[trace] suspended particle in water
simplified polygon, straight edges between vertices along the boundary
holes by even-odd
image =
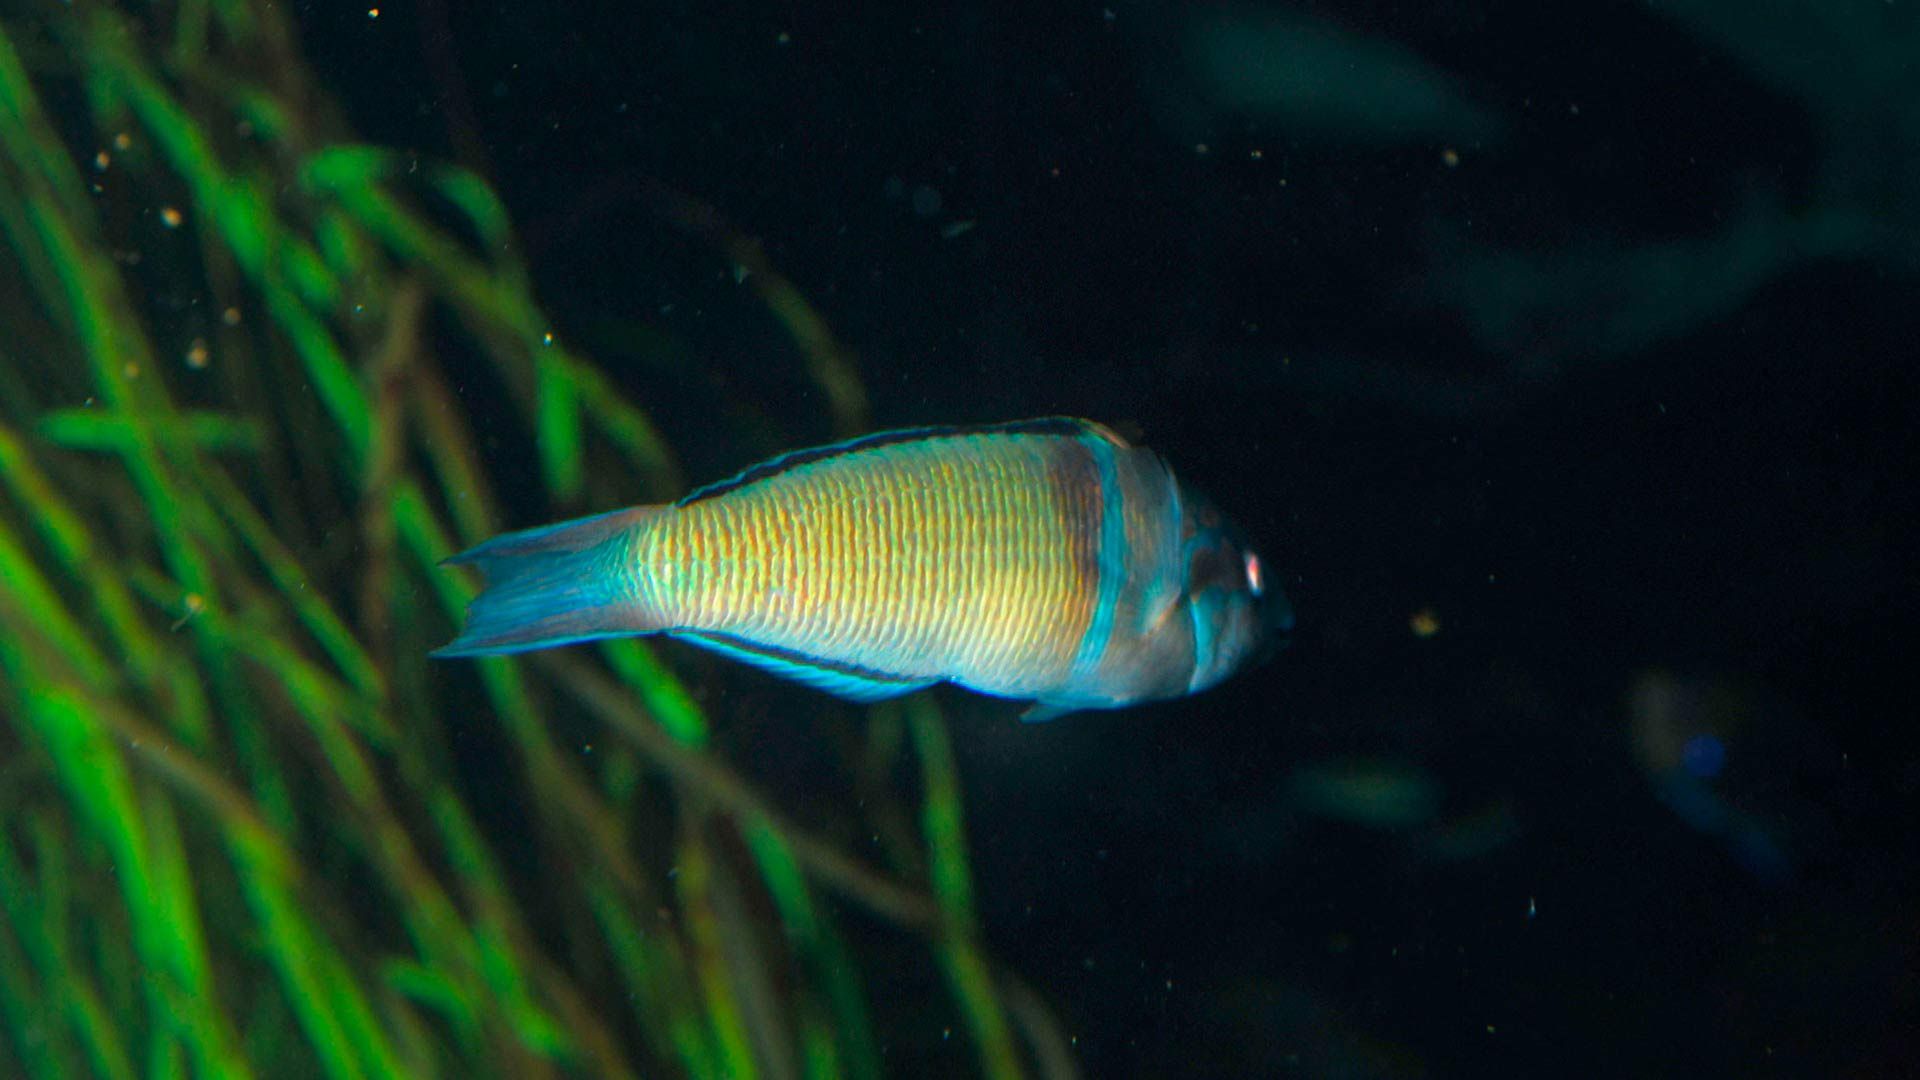
[[[1460,163],[1461,159],[1460,154],[1453,148],[1450,147],[1443,150],[1441,156],[1442,163],[1449,168],[1457,167]]]
[[[127,361],[123,366],[123,377],[130,380],[137,379],[140,375],[140,367],[138,363],[134,361]]]
[[[185,359],[189,368],[196,370],[204,370],[210,362],[210,353],[206,341],[202,338],[195,338],[190,344],[185,355]]]
[[[380,15],[381,11],[378,7],[374,7],[367,10],[368,19],[377,19]]]
[[[187,593],[182,602],[183,613],[180,618],[173,623],[170,630],[176,632],[185,626],[191,619],[199,614],[204,609],[205,603],[202,597],[196,593]]]
[[[115,135],[113,141],[114,148],[121,151],[126,151],[132,148],[132,138],[130,134],[126,132],[120,132]]]
[[[554,335],[550,332],[543,333],[543,344],[550,347],[554,342]]]
[[[239,325],[241,318],[241,313],[237,306],[228,306],[223,310],[221,318],[223,323],[230,328]]]
[[[1429,639],[1437,635],[1441,628],[1441,621],[1436,610],[1431,607],[1423,607],[1409,616],[1409,628],[1416,637],[1422,639]]]
[[[171,205],[161,208],[159,214],[162,224],[169,229],[176,229],[182,224],[184,219],[181,211]]]
[[[111,158],[109,154],[106,150],[102,149],[96,153],[93,160],[93,164],[96,171],[104,172],[108,169],[111,163]]]

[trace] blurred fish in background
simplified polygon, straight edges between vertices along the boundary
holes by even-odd
[[[1203,140],[1248,122],[1264,122],[1290,139],[1304,138],[1380,147],[1446,141],[1462,145],[1481,144],[1499,137],[1503,121],[1458,79],[1405,45],[1303,10],[1272,6],[1200,4],[1130,12],[1129,25],[1174,48],[1142,49],[1145,55],[1158,58],[1149,64],[1150,100],[1168,132],[1183,141]]]
[[[1793,101],[1815,128],[1819,154],[1803,190],[1773,162],[1762,163],[1695,232],[1661,235],[1637,230],[1615,238],[1590,224],[1573,244],[1492,246],[1471,238],[1465,222],[1437,228],[1432,297],[1461,312],[1486,348],[1511,357],[1515,373],[1534,380],[1555,379],[1598,362],[1630,360],[1634,354],[1737,312],[1760,288],[1813,261],[1856,260],[1907,269],[1920,263],[1920,62],[1920,13],[1910,4],[1794,0],[1755,6],[1703,0],[1675,0],[1647,7],[1656,17],[1679,24],[1697,36],[1705,55],[1725,54],[1741,72]]]
[[[1384,831],[1402,831],[1429,824],[1439,812],[1442,792],[1438,783],[1428,771],[1408,763],[1385,759],[1326,760],[1294,769],[1287,786],[1291,802],[1299,813]]]
[[[1835,755],[1809,753],[1812,733],[1760,687],[1748,681],[1650,670],[1639,674],[1628,693],[1629,734],[1636,760],[1660,800],[1686,825],[1720,842],[1738,865],[1761,882],[1781,885],[1795,874],[1801,862],[1800,847],[1825,830],[1824,815],[1796,791],[1796,783],[1809,762],[1831,760]]]

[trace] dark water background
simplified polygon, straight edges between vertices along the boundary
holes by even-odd
[[[781,329],[710,247],[663,222],[648,198],[662,186],[703,199],[756,239],[856,352],[880,427],[1076,413],[1137,432],[1256,536],[1301,613],[1295,644],[1271,663],[1192,701],[1024,728],[1000,702],[951,697],[986,937],[1058,1010],[1089,1075],[1901,1075],[1920,1052],[1920,849],[1916,849],[1914,391],[1920,273],[1920,22],[1907,4],[1528,4],[659,4],[430,1],[382,9],[305,4],[306,49],[368,139],[479,165],[500,185],[555,323],[658,418],[698,481],[832,433]],[[802,690],[729,671],[707,689],[725,752],[792,806],[834,754],[812,716],[840,710]],[[879,1008],[890,1064],[907,1076],[969,1069],[937,988],[915,984]],[[494,467],[533,469],[520,428],[488,425],[486,385],[464,386]],[[1249,59],[1305,38],[1277,71],[1318,63],[1320,96],[1249,78]],[[530,525],[552,510],[531,499],[511,516]]]

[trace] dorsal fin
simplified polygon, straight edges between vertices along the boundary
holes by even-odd
[[[899,443],[935,438],[996,434],[1023,434],[1071,437],[1091,436],[1125,449],[1128,444],[1108,428],[1095,422],[1071,417],[1047,417],[980,426],[928,426],[880,432],[829,445],[789,452],[753,466],[732,477],[697,489],[678,501],[677,506],[684,506],[712,498],[804,465],[851,453]]]

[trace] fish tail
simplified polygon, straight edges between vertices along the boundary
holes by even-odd
[[[643,634],[663,628],[636,599],[624,571],[631,567],[630,544],[624,542],[638,525],[662,511],[660,506],[642,506],[498,536],[446,560],[447,565],[475,565],[487,579],[485,587],[469,606],[463,630],[455,640],[431,654],[443,658],[512,653],[607,637]]]

